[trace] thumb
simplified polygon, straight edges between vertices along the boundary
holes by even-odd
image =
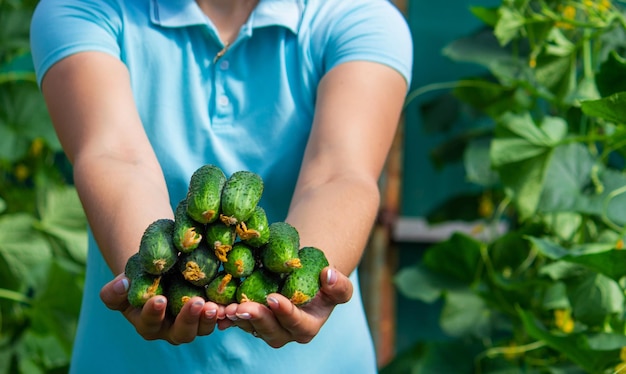
[[[100,292],[100,297],[103,302],[109,309],[121,311],[127,308],[129,304],[128,303],[127,294],[129,286],[129,280],[123,272],[111,281],[103,286]]]
[[[330,303],[334,305],[346,303],[351,299],[353,292],[353,284],[347,276],[333,268],[325,267],[320,274],[321,286],[320,290],[326,300]]]

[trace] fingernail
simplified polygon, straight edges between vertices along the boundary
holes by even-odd
[[[195,313],[199,313],[203,306],[204,306],[204,302],[200,300],[195,300],[191,305],[191,309],[190,307],[191,312]]]
[[[154,301],[154,308],[157,310],[164,310],[162,309],[166,307],[166,301],[165,297],[159,296]]]
[[[226,316],[229,320],[234,321],[238,320],[238,317],[235,315],[231,315],[227,314]]]
[[[209,319],[213,319],[216,316],[217,312],[215,309],[210,309],[205,312],[205,317]]]
[[[327,280],[326,278],[327,283],[329,286],[333,286],[337,281],[337,275],[334,269],[328,269],[327,274]]]
[[[113,286],[114,291],[119,294],[123,294],[127,292],[129,287],[129,283],[127,278],[123,277],[122,278],[114,283]]]
[[[248,320],[252,317],[251,316],[249,313],[237,313],[236,316],[241,319]]]
[[[267,300],[268,304],[269,304],[274,307],[277,307],[279,304],[278,300],[274,297],[268,297]]]

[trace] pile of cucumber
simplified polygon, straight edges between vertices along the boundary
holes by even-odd
[[[314,247],[301,247],[298,231],[288,223],[283,221],[269,223],[265,211],[259,204],[264,188],[263,180],[259,175],[249,171],[237,171],[228,178],[218,166],[207,164],[196,170],[191,177],[187,195],[176,207],[174,219],[159,219],[151,223],[144,232],[137,252],[128,259],[124,273],[130,280],[128,299],[131,305],[141,308],[150,297],[163,294],[168,300],[168,312],[175,316],[191,297],[197,296],[223,305],[253,301],[266,305],[266,298],[271,293],[280,292],[298,306],[305,305],[315,297],[320,288],[320,271],[329,264],[322,250]]]

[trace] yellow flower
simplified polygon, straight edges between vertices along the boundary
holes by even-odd
[[[509,343],[509,346],[504,348],[503,350],[505,359],[509,360],[510,361],[514,360],[521,355],[517,348],[517,344],[513,341]]]
[[[35,157],[40,155],[44,147],[44,141],[40,138],[36,138],[31,143],[29,151],[31,155]]]
[[[530,58],[529,63],[530,68],[535,68],[537,64],[536,57],[535,58],[534,56]]]
[[[30,170],[29,169],[26,165],[22,164],[17,164],[19,165],[16,165],[14,170],[14,174],[18,181],[22,182],[28,178],[30,174]]]
[[[478,211],[479,216],[484,217],[489,217],[493,214],[494,210],[494,206],[489,194],[484,194],[480,197]]]
[[[626,346],[624,347],[622,347],[620,353],[620,358],[622,362],[623,360],[623,363],[626,363]]]
[[[556,327],[565,333],[571,333],[574,329],[575,324],[573,319],[571,317],[571,311],[568,309],[558,309],[554,311],[555,323]]]
[[[624,249],[624,240],[622,239],[620,239],[616,242],[615,249],[619,250]]]
[[[565,20],[574,20],[576,16],[576,9],[575,7],[571,5],[566,5],[568,6],[563,7],[561,11],[562,15]],[[557,21],[555,26],[561,28],[566,29],[572,29],[573,27],[570,23],[566,22]]]

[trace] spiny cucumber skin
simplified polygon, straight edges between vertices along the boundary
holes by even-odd
[[[206,242],[207,242],[210,248],[214,248],[217,241],[222,245],[233,245],[235,241],[236,237],[235,228],[232,226],[228,226],[220,221],[217,221],[207,225],[205,233]]]
[[[309,273],[296,273],[295,271],[287,276],[281,289],[280,293],[292,301],[297,306],[302,306],[308,304],[316,295],[320,288],[320,283],[319,274]],[[306,299],[297,301],[292,297],[298,292],[306,296]]]
[[[246,221],[252,215],[262,196],[264,187],[262,178],[257,174],[253,172],[245,170],[241,170],[234,173],[228,178],[222,190],[221,203],[221,212],[224,216],[229,217],[237,222]]]
[[[267,306],[267,296],[272,293],[278,292],[280,285],[280,277],[262,268],[258,268],[249,276],[243,280],[237,289],[236,296],[237,302],[241,303],[247,301],[253,301]]]
[[[146,272],[156,275],[163,274],[173,267],[177,260],[178,252],[173,242],[173,237],[174,221],[170,219],[158,219],[146,227],[140,242],[139,253],[142,265]]]
[[[204,288],[192,285],[193,284],[186,282],[182,277],[171,277],[165,291],[165,295],[168,301],[167,308],[169,313],[173,316],[177,316],[187,300],[187,298],[195,297],[196,296],[206,300]]]
[[[128,259],[125,268],[124,272],[126,277],[132,280],[136,277],[144,273],[145,273],[141,260],[141,258],[138,252],[136,252]]]
[[[225,305],[236,302],[236,293],[240,282],[239,278],[232,277],[230,281],[226,284],[221,292],[218,291],[222,282],[227,273],[224,272],[220,272],[208,285],[205,291],[207,299],[216,303],[220,304]]]
[[[221,263],[215,255],[213,250],[209,249],[203,241],[198,248],[192,252],[184,254],[181,254],[177,263],[180,271],[186,281],[196,286],[205,286],[214,278],[218,271]],[[197,269],[200,273],[193,271],[193,269]]]
[[[176,247],[180,252],[187,253],[192,251],[198,247],[204,233],[204,224],[198,222],[189,216],[187,212],[187,203],[186,198],[180,201],[175,210],[174,222],[175,222],[173,237],[173,240]],[[194,240],[189,240],[188,236],[189,234],[189,230],[193,230],[195,234]]]
[[[237,278],[241,278],[249,276],[255,268],[256,262],[254,253],[249,246],[241,242],[238,242],[233,245],[232,249],[228,252],[227,257],[228,261],[223,263],[224,270],[228,273]],[[237,262],[239,260],[242,262],[239,266]]]
[[[130,278],[130,283],[127,295],[127,299],[132,306],[136,308],[140,308],[152,297],[156,295],[161,295],[164,293],[161,281],[160,276],[156,276],[146,273],[134,275],[134,278]]]
[[[258,232],[260,236],[242,240],[252,247],[258,248],[264,245],[268,242],[270,234],[268,219],[265,210],[261,206],[257,205],[251,216],[244,222],[248,230],[254,230]]]
[[[271,271],[277,273],[290,273],[294,268],[285,264],[289,261],[298,258],[298,254],[300,242],[298,231],[292,226],[286,222],[279,221],[271,224],[269,228],[270,232],[268,243],[262,248],[262,262],[265,267]]]
[[[292,273],[288,275],[283,284],[280,293],[293,301],[295,305],[300,306],[308,304],[316,295],[321,287],[320,276],[321,270],[329,265],[328,261],[323,251],[315,247],[310,246],[299,249],[299,256],[302,267],[294,269]],[[307,297],[303,300],[292,300],[293,297],[298,291]]]
[[[301,259],[302,268],[295,270],[302,271],[316,272],[319,273],[325,267],[329,266],[329,263],[323,251],[316,247],[311,246],[307,246],[300,249],[297,256]]]
[[[197,169],[191,176],[186,197],[187,203],[187,212],[190,217],[196,221],[205,224],[213,222],[219,217],[219,212],[221,204],[221,199],[222,191],[226,181],[226,177],[223,171],[217,166],[208,164]],[[207,212],[214,212],[208,216]]]

